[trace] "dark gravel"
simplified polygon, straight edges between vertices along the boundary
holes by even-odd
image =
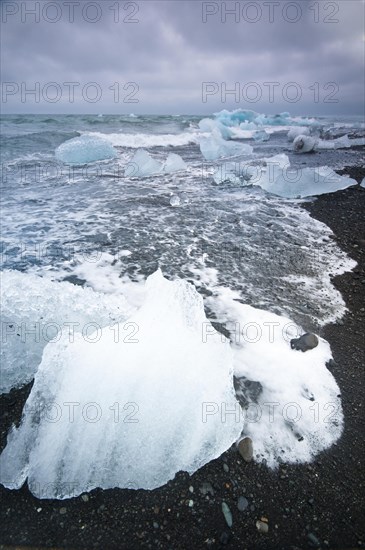
[[[164,487],[152,492],[140,490],[96,490],[83,497],[62,501],[38,500],[24,487],[18,491],[10,491],[1,487],[0,538],[1,545],[64,548],[92,548],[114,549],[154,548],[185,549],[196,548],[287,549],[326,548],[351,549],[365,547],[364,497],[365,491],[363,398],[364,394],[365,248],[365,189],[354,188],[321,197],[305,206],[313,216],[332,228],[340,247],[359,263],[354,272],[335,278],[335,284],[345,298],[350,311],[339,324],[326,326],[322,334],[330,342],[335,362],[330,366],[341,390],[345,419],[345,431],[340,441],[311,464],[297,467],[282,465],[275,473],[253,462],[245,463],[234,447],[190,477],[182,472]],[[30,390],[30,386],[1,397],[1,447],[5,445],[7,432],[12,422],[19,421],[23,405]],[[222,501],[228,505],[233,516],[233,527],[229,529],[222,513]],[[263,517],[270,527],[267,534],[259,533],[255,523]],[[240,497],[247,499],[248,505],[242,512],[237,508]],[[210,483],[213,490],[200,492],[204,483]],[[355,176],[360,182],[365,173],[358,168]]]

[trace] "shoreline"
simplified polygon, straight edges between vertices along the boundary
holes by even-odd
[[[341,321],[324,327],[320,334],[330,343],[334,360],[330,368],[340,388],[345,419],[344,433],[339,441],[310,464],[295,466],[283,464],[275,472],[257,463],[245,463],[234,447],[190,476],[181,472],[166,485],[153,491],[117,489],[104,491],[97,489],[76,498],[60,501],[35,499],[25,484],[19,491],[9,491],[0,486],[0,496],[2,500],[0,545],[70,548],[218,548],[222,547],[270,549],[339,548],[361,548],[365,546],[365,527],[363,521],[363,495],[365,491],[362,438],[364,431],[363,399],[364,391],[363,369],[364,361],[363,327],[365,320],[365,190],[358,186],[319,197],[302,205],[312,216],[328,225],[334,232],[336,243],[359,264],[354,270],[334,278],[333,283],[341,293],[349,310]],[[7,431],[12,422],[19,421],[23,406],[31,387],[30,385],[0,397],[1,415],[1,448],[5,445]],[[221,509],[222,501],[228,505],[233,515],[232,529],[228,528]],[[268,518],[269,533],[258,533],[255,522],[262,517]],[[354,168],[342,171],[360,181],[364,176],[364,169]],[[249,502],[243,513],[237,509],[237,499],[243,496]]]

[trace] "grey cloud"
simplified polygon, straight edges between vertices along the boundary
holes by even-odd
[[[291,3],[300,6],[303,17],[296,23],[289,23],[282,17],[282,11],[290,2],[281,0],[274,23],[268,21],[268,8],[258,1],[252,3],[263,7],[263,18],[256,23],[248,23],[241,18],[237,24],[232,17],[227,16],[227,23],[222,23],[220,13],[210,17],[205,24],[202,20],[203,2],[195,0],[159,1],[151,0],[139,1],[138,23],[115,23],[110,7],[116,2],[107,0],[100,2],[102,16],[99,22],[89,23],[80,17],[81,9],[89,3],[83,0],[75,10],[75,20],[72,24],[67,21],[68,12],[63,1],[58,2],[63,9],[63,18],[55,24],[42,20],[37,24],[29,16],[26,23],[21,22],[19,13],[2,23],[2,76],[4,82],[24,82],[31,88],[34,83],[77,81],[83,84],[93,81],[99,83],[104,92],[102,101],[95,105],[84,101],[79,93],[76,103],[70,105],[65,98],[57,104],[41,100],[37,105],[29,99],[22,104],[19,93],[3,104],[3,112],[152,112],[156,113],[175,112],[208,113],[221,108],[253,108],[258,111],[276,112],[286,110],[296,113],[361,113],[363,109],[364,28],[363,24],[364,4],[363,0],[338,0],[334,2],[318,3],[301,0]],[[233,97],[227,97],[227,103],[222,103],[220,93],[210,97],[204,104],[201,95],[202,82],[226,83],[229,89],[238,81],[242,87],[249,82],[257,82],[263,89],[263,98],[256,104],[236,104]],[[268,82],[280,82],[281,88],[290,82],[296,82],[303,87],[303,96],[299,103],[287,103],[279,93],[274,103],[269,103],[267,90],[262,83]],[[140,104],[114,104],[109,88],[115,81],[124,84],[130,81],[138,83]],[[328,82],[336,82],[340,88],[338,104],[314,103],[309,87],[316,82],[320,83],[322,98],[326,95],[323,86]],[[338,5],[338,23],[324,23],[322,18],[331,16],[331,4],[333,9]],[[314,22],[314,12],[308,8],[314,4],[319,4],[320,23]],[[120,14],[124,18],[129,10],[123,10],[127,3],[120,1]],[[2,7],[16,4],[10,0],[2,3]],[[227,7],[234,7],[237,1],[226,2]],[[248,1],[242,0],[239,4],[241,10]],[[212,4],[223,10],[221,1]],[[28,0],[28,8],[36,3]],[[42,1],[41,8],[48,2]]]

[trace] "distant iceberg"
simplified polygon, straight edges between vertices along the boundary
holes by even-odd
[[[79,137],[74,138],[65,142],[58,147],[55,152],[55,155],[58,160],[67,164],[75,164],[80,165],[98,161],[112,159],[117,156],[117,152],[110,142],[103,138],[84,134]]]
[[[298,135],[294,140],[293,144],[293,148],[295,152],[302,153],[307,153],[311,152],[315,150],[317,144],[317,140],[309,136],[305,135]]]
[[[333,140],[323,140],[318,138],[314,138],[308,135],[305,135],[301,133],[295,137],[293,144],[294,151],[300,153],[306,153],[314,151],[323,150],[328,150],[343,149],[350,148],[354,146],[361,146],[365,145],[365,138],[350,139],[348,135],[343,136]]]
[[[134,155],[130,162],[126,165],[125,170],[125,177],[146,177],[158,174],[162,172],[163,168],[163,164],[157,160],[153,159],[149,153],[143,149],[139,149]]]
[[[260,114],[251,110],[238,109],[233,111],[223,110],[214,114],[215,120],[226,126],[240,126],[242,123],[246,124],[251,123],[257,126],[320,126],[320,123],[315,119],[311,118],[291,117],[289,113],[285,112],[275,115],[270,115]]]

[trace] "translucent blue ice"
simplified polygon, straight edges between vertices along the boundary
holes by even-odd
[[[55,155],[58,160],[67,164],[73,164],[80,165],[103,160],[111,159],[117,157],[117,152],[110,142],[105,139],[85,134],[67,141],[60,145],[56,150]]]

